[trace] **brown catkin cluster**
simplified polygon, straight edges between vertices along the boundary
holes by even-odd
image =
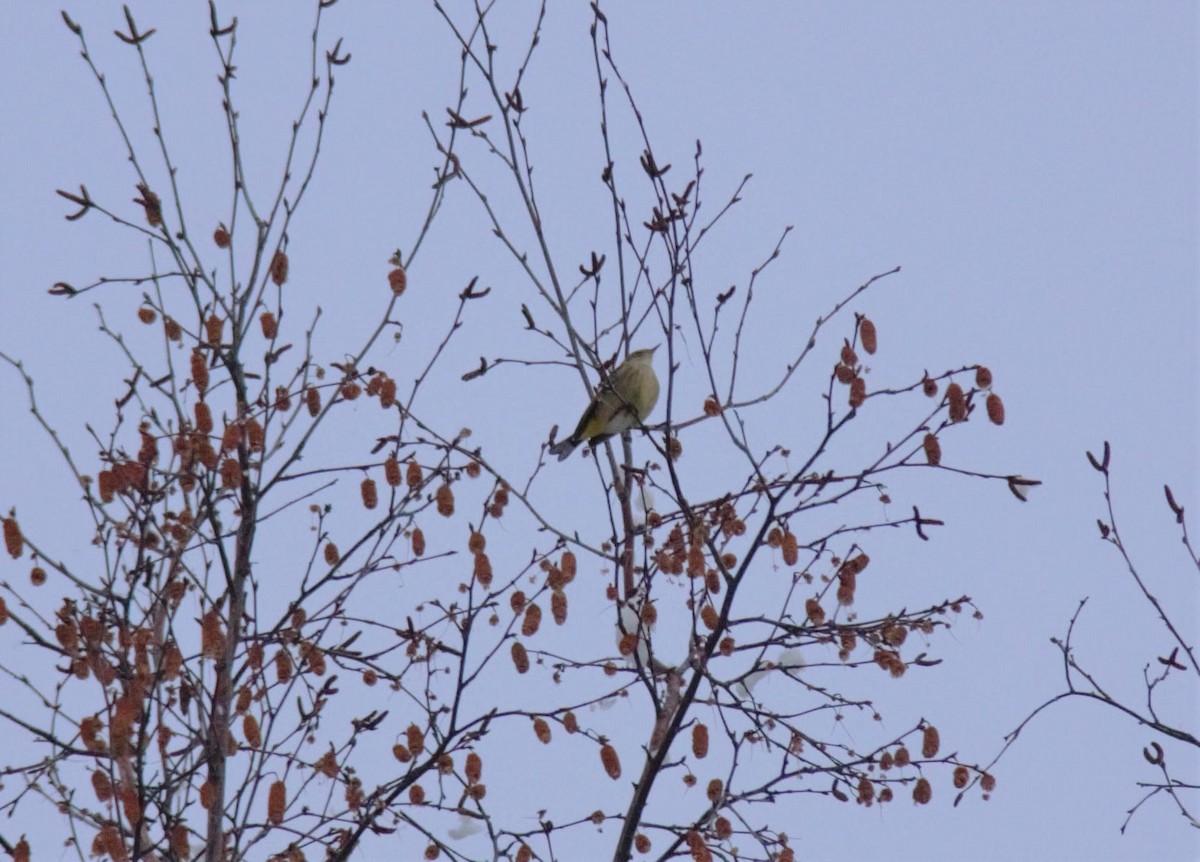
[[[405,292],[407,285],[407,278],[405,268],[397,266],[388,273],[388,280],[390,288],[394,295],[399,296]]]
[[[877,332],[875,324],[869,318],[863,317],[860,322],[859,327],[860,342],[864,350],[868,354],[874,354],[877,349]]]
[[[966,397],[961,387],[958,383],[951,383],[947,388],[946,393],[949,409],[949,417],[952,422],[956,423],[964,421],[967,417],[967,404]]]
[[[915,803],[922,805],[926,804],[931,800],[932,794],[932,790],[930,782],[926,778],[922,777],[918,779],[913,791],[913,798]]]
[[[701,759],[706,758],[709,748],[709,732],[707,726],[702,723],[698,723],[693,726],[692,733],[692,750],[695,757]]]
[[[5,547],[10,556],[16,559],[22,555],[23,545],[23,540],[18,523],[14,517],[7,517],[2,520],[2,525]]]
[[[529,670],[530,662],[526,648],[518,641],[515,640],[511,648],[511,653],[515,668],[519,674],[524,674]]]

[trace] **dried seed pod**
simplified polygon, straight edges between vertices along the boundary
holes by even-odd
[[[842,347],[840,353],[840,361],[842,365],[853,368],[858,364],[858,358],[856,353],[847,342]]]
[[[157,314],[154,309],[146,306],[143,306],[138,309],[137,314],[138,320],[144,324],[152,324],[157,318]]]
[[[426,796],[423,788],[420,784],[415,784],[410,786],[408,795],[410,803],[416,805],[420,805],[424,804]]]
[[[894,758],[895,767],[902,768],[911,764],[910,755],[907,747],[902,746],[895,752]]]
[[[1005,411],[1003,403],[999,395],[991,392],[986,399],[986,410],[988,418],[993,424],[1000,425],[1004,425],[1005,415]]]
[[[984,773],[980,780],[980,785],[985,794],[989,794],[995,790],[996,780],[994,776],[989,773]]]
[[[265,433],[260,423],[255,418],[249,418],[245,424],[245,430],[250,451],[255,452],[263,452],[265,445]]]
[[[981,389],[987,389],[991,387],[993,378],[990,370],[985,366],[977,366],[975,378],[976,384],[976,388]]]
[[[396,403],[397,386],[396,381],[388,377],[381,381],[379,394],[380,404],[382,408],[387,409],[391,407]]]
[[[692,733],[692,750],[695,757],[699,759],[705,758],[709,749],[709,734],[707,726],[702,723],[697,723],[693,726]]]
[[[634,839],[634,846],[638,853],[643,854],[648,854],[652,847],[651,841],[649,837],[643,833],[638,833]]]
[[[533,855],[532,849],[526,843],[521,843],[517,851],[515,862],[531,862]]]
[[[727,636],[722,638],[718,645],[718,650],[719,654],[725,657],[732,656],[735,650],[736,643],[733,637]]]
[[[229,247],[231,242],[231,235],[224,223],[220,223],[214,231],[213,236],[214,243],[220,248],[224,249]]]
[[[568,734],[574,734],[578,732],[579,728],[576,716],[572,711],[568,710],[562,717],[562,723]]]
[[[877,333],[875,325],[869,318],[864,317],[860,320],[859,329],[860,341],[866,354],[874,354],[877,349]]]
[[[706,627],[711,630],[715,630],[719,622],[719,615],[714,606],[706,603],[701,610],[701,620]]]
[[[873,803],[875,796],[875,789],[873,784],[868,777],[862,776],[859,781],[857,791],[857,801],[865,806],[869,806]]]
[[[229,490],[236,490],[241,486],[244,475],[239,461],[235,458],[226,458],[221,465],[221,471],[222,487]]]
[[[281,648],[276,654],[273,661],[276,671],[276,678],[279,683],[286,683],[291,679],[293,671],[293,663],[290,655],[286,649]]]
[[[719,415],[722,411],[721,406],[716,398],[709,396],[711,397],[706,398],[703,405],[703,411],[705,416],[712,417]]]
[[[837,381],[843,385],[850,385],[856,378],[855,370],[852,367],[839,363],[834,366],[834,375]]]
[[[601,761],[606,773],[611,779],[616,780],[620,778],[621,774],[621,768],[619,758],[615,749],[611,745],[606,743],[600,748],[600,755]]]
[[[413,755],[403,744],[397,743],[393,745],[392,750],[393,755],[398,762],[406,763],[412,760]]]
[[[319,390],[313,387],[307,387],[304,392],[305,399],[307,408],[311,416],[315,417],[321,412],[321,398]]]
[[[468,550],[472,553],[476,554],[482,552],[486,547],[486,537],[480,532],[474,531],[470,533],[468,541]]]
[[[552,615],[556,624],[561,625],[565,624],[567,618],[568,608],[567,598],[564,592],[560,589],[552,591],[551,598],[551,605]]]
[[[355,400],[362,394],[362,388],[358,383],[351,381],[346,381],[339,387],[339,391],[343,399],[350,401]]]
[[[968,783],[970,774],[968,768],[962,765],[958,765],[953,772],[953,784],[955,788],[962,789]]]
[[[551,730],[549,725],[543,718],[539,717],[533,720],[533,729],[538,740],[544,744],[548,744],[551,740]]]
[[[340,559],[340,552],[336,544],[330,541],[325,544],[323,554],[326,564],[332,566],[337,564]]]
[[[923,447],[928,465],[935,467],[940,466],[941,456],[940,444],[935,434],[927,433],[923,440]]]

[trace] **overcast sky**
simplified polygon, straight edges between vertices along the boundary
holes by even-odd
[[[703,142],[709,206],[755,175],[701,271],[715,284],[742,284],[788,224],[796,227],[763,287],[781,310],[766,339],[799,338],[836,299],[874,274],[903,267],[860,304],[881,330],[880,375],[891,381],[977,362],[989,365],[1008,409],[1003,429],[977,428],[954,443],[962,466],[1038,477],[1046,484],[1023,506],[1000,487],[948,480],[927,485],[922,509],[949,522],[930,545],[893,544],[889,566],[911,606],[965,591],[985,613],[935,643],[941,667],[875,683],[892,730],[935,717],[944,742],[970,759],[989,761],[1008,730],[1063,683],[1054,637],[1087,595],[1076,647],[1116,693],[1141,703],[1141,668],[1170,647],[1112,551],[1096,537],[1103,487],[1083,455],[1112,441],[1117,514],[1131,551],[1195,643],[1200,625],[1200,584],[1182,552],[1160,489],[1166,481],[1189,511],[1200,512],[1197,11],[1194,3],[947,2],[606,4],[618,61],[637,94],[659,157],[686,170],[697,138]],[[50,284],[145,272],[146,247],[96,217],[71,225],[54,190],[86,184],[95,197],[126,202],[135,185],[106,106],[55,6],[27,3],[7,8],[0,48],[4,133],[0,138],[0,170],[7,203],[0,228],[0,350],[25,360],[40,384],[46,411],[80,451],[90,452],[82,422],[104,422],[126,369],[95,329],[94,294],[70,303],[46,295]],[[1200,839],[1166,800],[1154,800],[1119,834],[1127,810],[1156,776],[1141,754],[1152,736],[1099,706],[1071,702],[1042,717],[1000,764],[994,798],[950,808],[946,783],[931,805],[864,809],[813,796],[773,817],[804,859],[1185,860],[1200,857]],[[342,36],[354,60],[340,71],[317,178],[291,236],[292,296],[298,310],[323,306],[326,362],[378,312],[371,292],[395,247],[409,247],[424,212],[435,159],[420,111],[440,122],[455,93],[457,48],[426,2],[339,4],[328,12],[325,36]],[[587,3],[553,3],[525,93],[540,196],[566,271],[609,241],[597,177],[601,168]],[[140,23],[160,31],[148,44],[172,148],[201,226],[219,220],[228,168],[205,4],[131,3]],[[452,298],[474,274],[496,290],[489,312],[507,325],[472,319],[455,375],[485,355],[546,355],[546,347],[504,341],[520,331],[518,278],[471,199],[457,193],[413,272],[406,340],[433,344],[452,311]],[[308,3],[224,2],[221,11],[240,18],[239,92],[250,170],[273,183],[305,82]],[[0,368],[0,504],[53,524],[58,463],[21,408],[24,387],[14,373]],[[123,25],[120,3],[86,2],[71,8],[143,143],[149,123],[133,54],[110,35]],[[490,389],[468,391],[496,416],[514,408],[532,413],[539,433],[573,421],[580,397],[577,378],[539,376],[554,398],[528,404]],[[529,4],[500,0],[495,40],[514,57],[532,20]],[[1200,689],[1194,682],[1168,698],[1172,717],[1197,732]],[[1165,746],[1180,778],[1200,779],[1197,752]],[[513,469],[528,469],[538,452],[496,434]],[[573,495],[595,478],[576,460],[556,474]],[[819,410],[818,387],[796,396]]]

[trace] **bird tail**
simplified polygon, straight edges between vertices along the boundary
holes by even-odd
[[[552,446],[548,450],[550,454],[557,456],[559,461],[565,460],[579,444],[580,441],[572,437],[568,437]]]

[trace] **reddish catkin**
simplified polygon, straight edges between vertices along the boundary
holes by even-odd
[[[209,810],[215,800],[215,788],[211,781],[206,780],[201,786],[199,792],[199,799],[202,809]]]
[[[877,349],[877,331],[874,323],[868,318],[865,317],[861,319],[859,329],[860,341],[866,354],[874,354]]]
[[[955,788],[962,789],[968,783],[970,774],[966,766],[960,765],[955,768],[953,775],[953,784]]]
[[[853,368],[840,363],[834,366],[834,375],[838,382],[844,385],[850,385],[856,377],[855,372]]]
[[[436,506],[438,513],[445,517],[451,517],[454,513],[454,494],[449,484],[442,484],[437,490],[435,496]]]
[[[927,724],[923,731],[922,752],[923,757],[927,759],[935,758],[940,748],[940,737],[939,733],[935,727]]]
[[[203,352],[198,348],[193,350],[190,360],[190,366],[191,376],[199,395],[203,396],[207,390],[209,382],[209,372],[207,362]]]
[[[531,603],[526,609],[521,631],[525,637],[532,637],[539,629],[542,617],[542,612],[540,607],[535,603]]]
[[[614,780],[618,780],[621,775],[621,768],[619,758],[615,748],[609,744],[605,743],[600,750],[600,755],[601,761],[607,775]]]
[[[227,227],[224,223],[219,223],[218,227],[214,230],[213,237],[214,242],[220,249],[228,248],[231,242],[231,235]]]
[[[422,786],[418,784],[414,784],[409,789],[409,802],[415,805],[423,805],[426,797],[425,792]]]
[[[402,477],[398,461],[394,455],[390,455],[384,462],[384,468],[385,480],[390,487],[398,487],[402,481]]]
[[[941,449],[937,436],[931,433],[927,433],[923,440],[923,448],[928,466],[936,467],[940,465],[941,457]]]
[[[407,278],[405,268],[398,266],[388,272],[388,280],[391,291],[394,295],[399,296],[405,292],[407,285]]]
[[[710,604],[705,604],[701,611],[701,620],[706,627],[711,630],[715,630],[719,622],[719,616],[714,606]]]
[[[470,751],[467,756],[464,771],[465,776],[469,784],[476,784],[481,780],[482,772],[482,761],[479,755],[475,751]]]
[[[225,320],[214,314],[209,316],[205,322],[206,335],[207,343],[213,347],[219,347],[222,341]]]
[[[567,597],[561,589],[552,590],[551,599],[551,609],[553,618],[556,624],[561,626],[566,622],[568,611]]]
[[[706,788],[706,795],[710,802],[715,804],[719,802],[723,796],[724,787],[723,782],[719,779],[715,778],[710,780]]]
[[[179,342],[182,338],[182,327],[172,318],[164,315],[163,320],[164,334],[169,341]]]
[[[415,488],[421,486],[423,479],[423,472],[420,464],[413,460],[409,460],[406,465],[406,472],[405,481],[409,488]]]
[[[825,622],[826,616],[822,607],[816,598],[808,598],[805,603],[805,609],[808,619],[815,625],[821,625]]]
[[[975,375],[976,387],[980,389],[987,389],[991,387],[993,378],[990,369],[985,366],[977,366]]]
[[[926,778],[922,777],[917,782],[914,788],[913,795],[914,803],[922,805],[926,804],[931,800],[932,794],[932,790],[930,782]]]
[[[383,409],[389,409],[396,403],[397,385],[394,379],[387,377],[381,382],[379,393],[380,404]]]
[[[896,767],[901,768],[908,766],[911,763],[910,754],[906,746],[902,746],[896,750],[894,757],[894,763]]]
[[[984,773],[980,780],[980,785],[985,794],[990,794],[995,789],[996,781],[995,777],[989,773]]]
[[[960,385],[956,383],[952,383],[947,387],[946,396],[949,407],[949,417],[951,421],[955,423],[963,421],[967,418],[967,405],[965,395]]]
[[[714,832],[719,840],[728,840],[733,834],[733,829],[731,821],[727,817],[721,816],[716,819],[714,826]]]
[[[923,393],[928,397],[935,397],[938,392],[938,386],[935,380],[929,377],[927,373],[926,373],[922,380],[922,385]]]
[[[574,734],[580,731],[577,718],[573,712],[569,710],[562,715],[562,723],[568,734]]]
[[[245,424],[245,430],[249,448],[253,452],[263,452],[265,445],[265,434],[264,430],[258,421],[253,418],[249,418]]]
[[[336,565],[340,558],[340,553],[336,544],[330,541],[325,544],[323,554],[326,564],[331,566]]]
[[[225,638],[222,630],[220,617],[216,609],[210,609],[201,617],[202,633],[202,652],[205,657],[215,660],[223,658],[225,650]]]
[[[515,862],[530,862],[533,858],[533,852],[529,845],[522,843],[519,847],[515,858]]]
[[[419,756],[425,751],[425,735],[423,730],[413,722],[405,730],[407,747],[414,756]]]
[[[781,540],[781,547],[784,564],[788,566],[795,566],[798,561],[798,544],[795,535],[789,530],[785,530]]]
[[[856,409],[864,403],[867,396],[866,385],[865,380],[860,376],[856,376],[850,385],[850,390],[848,402],[851,407]]]
[[[196,426],[197,431],[203,434],[211,434],[214,427],[213,419],[209,405],[203,401],[197,401],[194,406],[194,410]]]
[[[287,281],[289,268],[289,260],[286,253],[281,250],[275,252],[271,261],[269,272],[272,282],[277,286],[281,286]]]
[[[273,339],[277,336],[278,330],[278,323],[274,314],[269,311],[265,311],[260,316],[259,320],[263,336],[269,340]]]
[[[491,566],[490,559],[486,553],[479,553],[474,556],[473,578],[485,589],[489,588],[492,581],[493,571]]]
[[[184,823],[177,823],[170,828],[169,839],[169,845],[172,853],[179,859],[189,859],[191,855],[188,829]]]
[[[157,314],[151,307],[143,306],[137,310],[137,316],[140,322],[147,325],[154,323],[157,318]]]
[[[634,843],[635,848],[639,854],[648,854],[652,847],[651,839],[643,833],[639,833],[635,836]]]
[[[551,730],[549,725],[543,718],[539,717],[533,721],[533,729],[538,740],[544,744],[549,744],[551,740]]]
[[[243,720],[243,734],[249,746],[255,749],[261,748],[262,739],[259,724],[256,718],[252,714],[247,714]]]
[[[693,726],[692,733],[692,750],[695,757],[701,759],[706,758],[709,748],[709,732],[707,726],[702,723],[698,723]]]
[[[101,470],[98,475],[98,491],[101,501],[105,503],[112,503],[116,489],[116,481],[115,474],[109,470]]]
[[[474,554],[484,551],[486,547],[486,537],[481,533],[477,531],[473,531],[469,534],[467,546],[469,551]]]
[[[511,649],[511,653],[515,668],[519,674],[524,674],[529,670],[530,662],[526,649],[519,641],[514,641]]]
[[[283,820],[286,808],[286,789],[283,780],[277,780],[271,784],[268,797],[268,820],[274,825],[279,825]]]
[[[8,517],[3,519],[2,525],[5,547],[10,556],[16,559],[20,558],[23,550],[23,541],[20,529],[18,523],[14,517]]]
[[[293,663],[290,655],[285,649],[281,648],[276,654],[274,658],[274,664],[276,671],[276,678],[279,683],[286,683],[291,679],[293,671]]]
[[[110,779],[102,771],[96,770],[91,773],[91,780],[95,794],[100,802],[107,802],[113,798],[113,788]]]
[[[376,484],[374,480],[368,477],[363,480],[361,484],[361,497],[364,507],[369,510],[375,509],[378,504],[378,497]]]
[[[412,531],[411,540],[413,553],[416,557],[424,555],[426,548],[426,543],[423,531],[418,527]]]
[[[1003,425],[1005,420],[1005,411],[1003,403],[999,395],[992,393],[987,396],[986,402],[986,410],[989,420],[996,425]]]
[[[320,413],[321,407],[321,398],[319,390],[313,387],[309,387],[304,390],[304,395],[307,408],[311,416],[315,417]]]
[[[221,465],[221,471],[222,487],[229,490],[236,490],[241,486],[243,478],[243,472],[239,460],[235,458],[226,458]]]

